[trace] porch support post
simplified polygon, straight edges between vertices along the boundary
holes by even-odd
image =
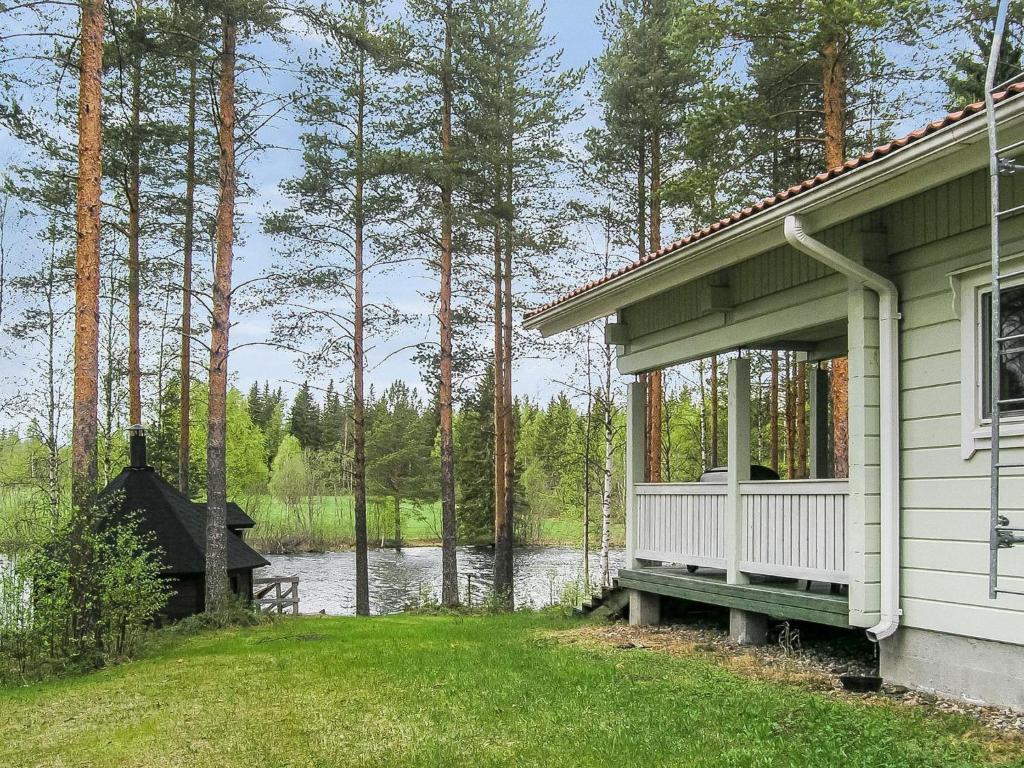
[[[626,555],[627,567],[631,569],[642,566],[635,556],[637,535],[636,526],[636,485],[642,482],[644,477],[646,450],[646,412],[646,384],[638,380],[627,384],[626,415]]]
[[[739,569],[739,562],[743,557],[745,544],[744,537],[743,510],[740,483],[750,479],[750,362],[748,358],[738,357],[729,360],[728,377],[728,454],[726,536],[727,582],[733,584],[748,583],[749,579]]]
[[[809,448],[810,478],[819,479],[831,477],[833,473],[829,464],[828,405],[828,377],[818,363],[811,363],[806,368],[809,392],[810,420],[809,418],[810,435]]]

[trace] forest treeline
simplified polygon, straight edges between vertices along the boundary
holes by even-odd
[[[2,389],[7,445],[39,447],[49,507],[66,516],[72,541],[89,541],[94,495],[116,466],[125,427],[146,423],[163,469],[183,492],[208,499],[207,605],[215,609],[227,600],[223,518],[239,465],[250,460],[270,493],[286,494],[283,477],[320,472],[322,454],[338,454],[324,472],[353,496],[357,613],[368,613],[367,500],[405,495],[439,502],[443,603],[458,603],[456,544],[462,535],[487,537],[495,546],[494,593],[511,605],[512,548],[533,515],[577,513],[607,553],[611,521],[621,500],[621,384],[599,327],[585,326],[548,343],[522,333],[521,314],[584,280],[663,247],[674,234],[694,229],[880,143],[909,118],[980,99],[993,7],[983,0],[891,0],[716,3],[703,0],[602,0],[596,12],[604,49],[584,67],[569,67],[547,25],[548,7],[529,0],[349,0],[281,5],[259,0],[85,0],[72,4],[42,1],[0,5],[0,124],[10,148],[0,184],[0,333],[15,372]],[[647,475],[650,480],[692,479],[721,461],[725,413],[724,356],[647,374]],[[793,477],[807,475],[807,364],[790,351],[756,353],[757,460]],[[311,383],[287,403],[275,384],[246,396],[230,387],[233,354],[256,345],[290,356]],[[371,396],[366,373],[386,356],[385,343],[418,322],[425,333],[413,352],[425,388],[421,396],[399,382]],[[560,361],[562,395],[541,407],[515,390],[536,357]],[[828,362],[834,473],[845,472],[845,362]],[[1017,5],[1000,75],[1020,68],[1020,9]],[[401,491],[387,488],[389,457],[410,467]],[[327,398],[313,392],[331,379],[344,382]],[[408,300],[413,282],[426,310]]]

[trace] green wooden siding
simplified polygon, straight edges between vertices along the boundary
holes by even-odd
[[[986,173],[980,172],[891,206],[883,213],[887,224],[892,275],[901,290],[901,360],[902,601],[906,626],[1017,643],[1024,641],[1024,598],[1002,596],[996,601],[988,600],[989,451],[983,450],[964,460],[961,449],[961,386],[974,386],[973,375],[963,374],[960,325],[949,274],[975,266],[985,266],[989,257],[989,199]],[[1001,581],[1006,588],[1024,591],[1024,547],[1001,553]],[[1023,510],[1014,516],[1019,525],[1024,513],[1024,479],[1013,479],[1002,484],[1007,509]],[[1024,234],[1021,222],[1012,222],[1005,233],[1010,242]],[[1018,183],[1010,185],[1010,198],[1019,201],[1023,187]],[[1024,451],[1003,452],[1010,460],[1024,461]]]
[[[974,385],[972,375],[962,382],[961,328],[949,274],[988,262],[988,199],[987,173],[980,171],[815,235],[839,251],[862,259],[891,276],[900,289],[902,315],[900,353],[901,395],[902,599],[906,626],[1017,643],[1024,642],[1024,598],[1008,596],[990,602],[987,593],[989,452],[983,450],[964,460],[961,448],[961,387]],[[685,359],[738,346],[736,332],[753,333],[798,307],[822,307],[841,300],[842,279],[788,247],[779,248],[621,311],[633,339],[624,358],[646,363]],[[850,623],[862,625],[878,611],[878,479],[877,394],[875,390],[877,330],[870,298],[854,290],[849,299],[850,318],[861,318],[849,328],[849,341],[863,350],[851,358],[851,411],[860,411],[850,429],[856,441],[852,453],[851,508],[856,530],[851,531]],[[717,321],[701,314],[700,295],[710,285],[727,282],[735,307]],[[1004,587],[1024,591],[1024,546],[1001,554]],[[1024,527],[1024,480],[1007,480],[1003,492],[1015,524]],[[1024,220],[1024,216],[1008,224],[1005,235],[1024,253]],[[1010,179],[1007,184],[1009,203],[1024,204],[1024,180]],[[885,232],[881,254],[865,247],[871,233]],[[1009,460],[1024,462],[1024,449],[1007,452]]]

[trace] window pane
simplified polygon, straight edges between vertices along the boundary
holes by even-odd
[[[1001,400],[1024,399],[1024,339],[1018,339],[1001,345],[1000,384]],[[1018,286],[1001,291],[1001,336],[1012,336],[1024,334],[1024,286]],[[985,293],[982,297],[982,335],[984,347],[983,392],[984,414],[987,418],[991,413],[991,388],[990,384],[991,358],[991,293]],[[1002,406],[1003,413],[1024,413],[1024,403],[1014,403]]]

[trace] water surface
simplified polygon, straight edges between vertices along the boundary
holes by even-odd
[[[417,547],[401,550],[370,550],[369,569],[371,610],[374,614],[393,613],[428,599],[438,600],[440,593],[441,547]],[[306,614],[353,615],[355,611],[354,588],[354,551],[313,554],[266,556],[272,566],[256,570],[256,577],[299,575],[300,612]],[[527,547],[515,549],[514,561],[514,589],[516,606],[542,607],[559,602],[566,584],[582,582],[582,551],[571,547]],[[479,604],[490,593],[493,570],[493,549],[463,546],[458,548],[459,588],[461,601],[467,602],[467,588],[471,591],[473,604]],[[613,577],[624,562],[624,551],[612,550],[610,560]],[[596,582],[600,577],[599,554],[592,553],[590,559],[591,581]]]

